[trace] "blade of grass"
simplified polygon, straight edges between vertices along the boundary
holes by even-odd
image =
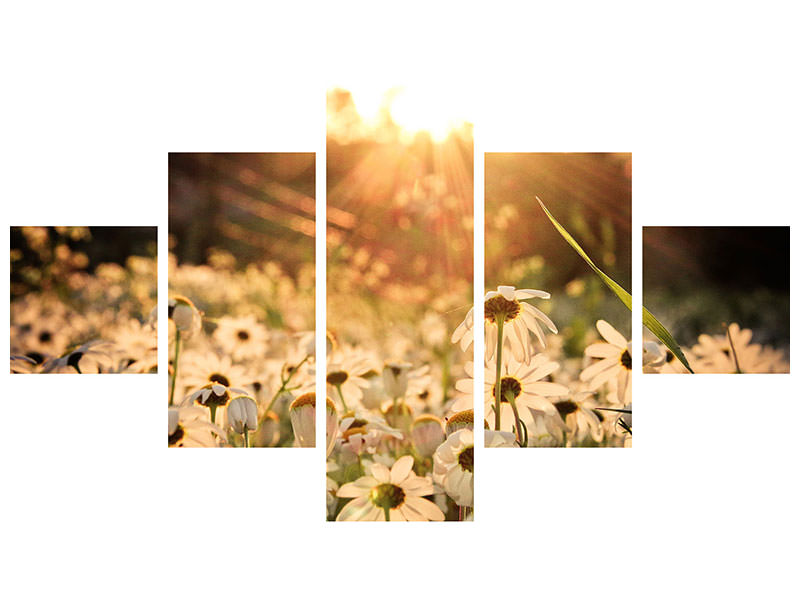
[[[548,210],[540,199],[535,197],[555,228],[567,242],[617,296],[629,310],[632,310],[632,299],[629,293],[601,270],[595,264],[578,243]],[[678,344],[669,332],[647,308],[643,306],[643,324],[671,351],[690,372],[694,373]]]

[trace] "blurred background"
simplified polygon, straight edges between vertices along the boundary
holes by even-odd
[[[692,346],[700,333],[725,334],[723,323],[737,322],[741,327],[753,330],[753,342],[789,350],[789,227],[643,227],[643,287],[644,303],[664,324],[680,344]]]
[[[631,290],[631,153],[486,153],[485,158],[485,278],[487,291],[501,285],[545,290],[551,294],[551,300],[537,303],[553,319],[564,339],[564,352],[569,358],[583,355],[587,333],[593,336],[596,320],[605,319],[629,339],[631,332],[631,313],[602,282],[554,228],[536,200],[537,195],[554,216],[571,234],[597,265],[625,289]]]
[[[315,252],[315,153],[169,153],[169,197],[170,291],[190,298],[205,315],[203,326],[210,334],[220,317],[253,316],[269,328],[293,331],[311,330],[314,326]]]
[[[433,313],[451,332],[471,306],[473,213],[473,149],[471,124],[429,111],[430,106],[399,88],[369,95],[369,101],[358,102],[352,91],[335,87],[328,92],[327,179],[328,324],[335,334],[350,343],[380,340],[397,329],[419,330],[426,313]]]
[[[289,273],[295,274],[302,264],[314,262],[315,194],[315,153],[169,153],[169,220],[170,248],[180,264],[204,264],[215,251],[223,251],[241,267],[249,263],[268,260],[280,262]]]
[[[62,296],[68,295],[70,276],[74,273],[94,273],[100,264],[115,264],[126,268],[130,257],[142,257],[155,260],[157,252],[156,227],[76,226],[58,227],[10,227],[11,268],[10,279],[10,291],[11,301],[30,292],[54,292]]]

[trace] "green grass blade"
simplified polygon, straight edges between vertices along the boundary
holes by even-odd
[[[567,242],[583,259],[609,288],[613,291],[628,309],[632,311],[632,299],[629,293],[601,270],[595,264],[578,243],[560,223],[553,216],[538,197],[535,197],[555,228]],[[680,347],[668,331],[649,310],[643,306],[643,324],[670,350],[691,373],[694,373]]]

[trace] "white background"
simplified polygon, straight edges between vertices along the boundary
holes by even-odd
[[[634,298],[640,289],[641,225],[797,224],[798,105],[795,21],[787,2],[737,8],[728,3],[674,2],[652,9],[641,3],[546,3],[546,9],[533,6],[399,3],[392,7],[338,1],[326,7],[246,4],[162,3],[117,9],[106,3],[32,4],[4,11],[0,41],[3,60],[2,193],[6,225],[159,225],[159,297],[166,298],[167,152],[171,151],[317,151],[318,205],[324,201],[325,87],[340,71],[390,79],[392,70],[471,87],[476,96],[476,202],[482,202],[482,151],[633,151]],[[799,416],[796,376],[635,376],[637,436],[633,450],[477,451],[476,522],[396,526],[324,523],[323,450],[284,449],[171,452],[164,445],[166,374],[154,376],[3,376],[3,466],[0,589],[7,598],[377,596],[382,598],[451,595],[511,597],[789,597],[796,593],[798,503],[795,435]],[[324,290],[318,290],[318,326],[324,324]],[[482,282],[482,246],[479,238],[475,277]],[[159,341],[163,366],[167,344],[163,327]],[[7,258],[0,279],[7,299]],[[2,227],[3,249],[8,249],[8,227]]]

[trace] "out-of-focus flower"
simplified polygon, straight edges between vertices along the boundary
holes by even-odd
[[[332,357],[327,366],[326,381],[330,388],[330,393],[340,394],[345,406],[360,401],[362,396],[362,389],[368,386],[367,382],[361,375],[369,370],[368,358],[356,352],[351,352]]]
[[[112,354],[114,347],[112,343],[101,340],[95,340],[86,343],[59,358],[48,361],[43,365],[42,373],[101,373],[111,368],[113,360]]]
[[[382,374],[385,392],[391,398],[395,399],[404,397],[408,388],[409,378],[409,372],[412,367],[411,363],[403,362],[387,362],[384,366]]]
[[[169,299],[168,313],[169,317],[184,338],[190,337],[199,330],[202,324],[202,316],[191,300],[183,296],[176,295]]]
[[[692,352],[696,358],[692,365],[697,373],[784,373],[789,372],[788,364],[784,361],[781,353],[768,348],[764,348],[759,344],[752,344],[752,331],[748,329],[741,329],[738,323],[732,323],[728,326],[725,334],[712,336],[702,333],[698,338],[698,344],[692,347]]]
[[[384,409],[383,414],[388,424],[393,427],[403,431],[409,431],[414,419],[413,411],[404,400],[396,403],[388,403]]]
[[[419,477],[413,471],[414,459],[410,456],[403,456],[392,465],[391,470],[382,464],[376,462],[370,466],[370,475],[359,477],[355,482],[346,483],[339,488],[336,495],[341,498],[353,498],[343,508],[337,516],[337,521],[444,521],[444,514],[434,503],[424,498],[434,493],[433,483],[426,477]]]
[[[331,399],[326,397],[326,457],[330,455],[336,442],[338,431],[338,414],[335,405]]]
[[[278,443],[280,436],[280,420],[277,414],[272,411],[268,411],[260,418],[259,426],[255,436],[255,445],[262,447],[271,447]]]
[[[418,454],[424,457],[431,457],[439,446],[444,442],[445,438],[444,424],[440,418],[429,414],[425,414],[417,417],[414,421],[411,428],[411,437],[414,447]]]
[[[223,317],[218,320],[218,326],[213,335],[214,339],[219,345],[223,353],[230,356],[234,359],[244,359],[262,356],[266,353],[268,334],[266,329],[252,316],[238,318],[228,317]]]
[[[462,506],[473,507],[473,475],[474,453],[473,430],[463,429],[449,435],[444,443],[438,447],[433,457],[434,462],[433,479],[457,505]]]

